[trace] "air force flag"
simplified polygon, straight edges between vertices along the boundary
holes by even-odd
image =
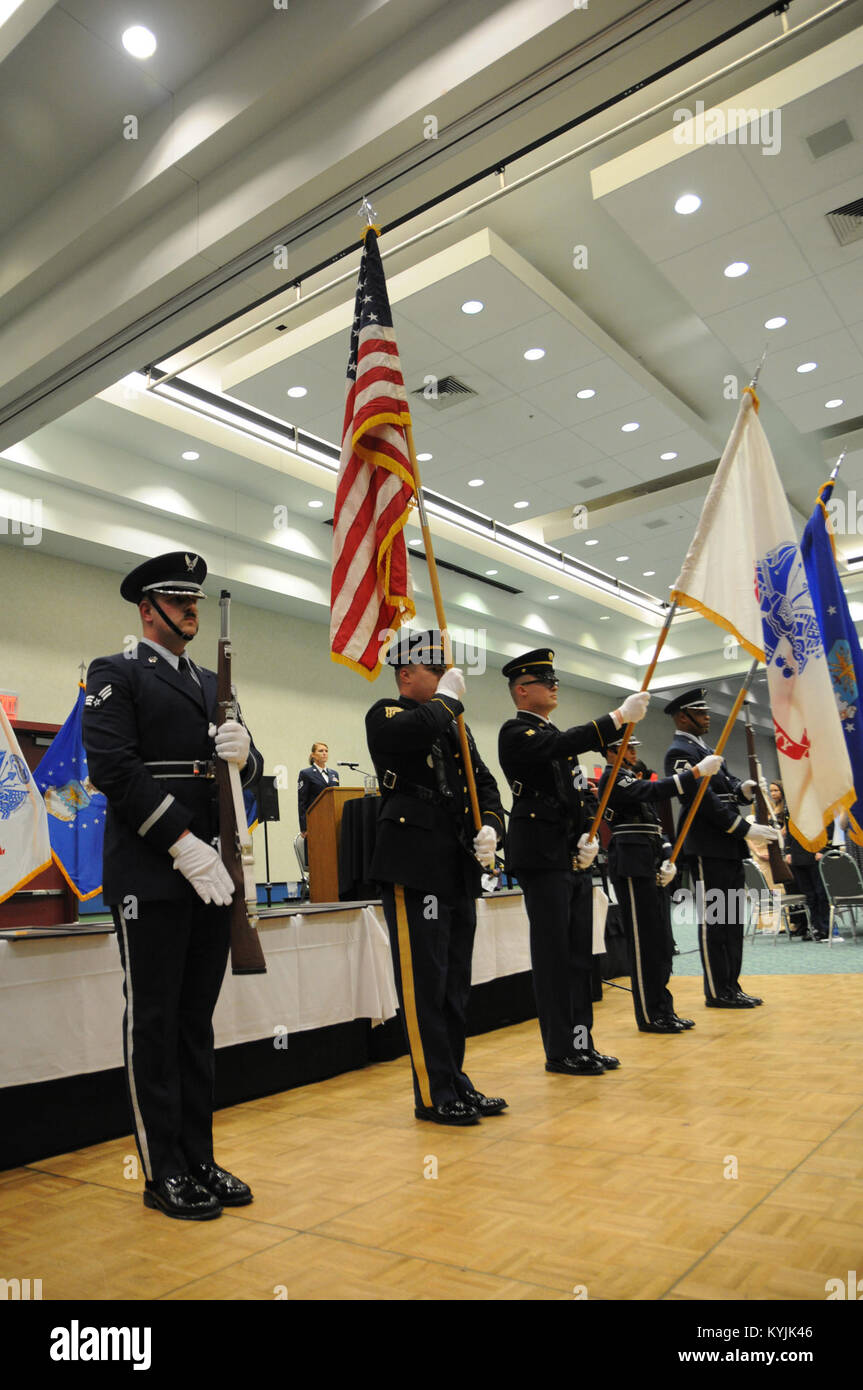
[[[4,710],[0,705],[0,903],[51,865],[51,848],[45,807]]]
[[[809,589],[820,630],[837,707],[854,778],[854,785],[858,799],[849,810],[850,834],[855,843],[863,845],[863,810],[859,798],[863,790],[863,711],[860,706],[863,689],[863,653],[837,569],[834,540],[828,512],[834,485],[832,478],[820,490],[801,542],[801,551]]]
[[[34,775],[47,809],[53,857],[79,899],[84,900],[97,896],[102,886],[102,854],[106,812],[106,797],[93,786],[89,778],[86,753],[82,741],[82,719],[86,688],[81,684],[75,706],[41,761]]]

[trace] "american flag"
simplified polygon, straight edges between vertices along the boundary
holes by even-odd
[[[335,511],[330,641],[332,659],[375,679],[387,644],[385,636],[415,615],[403,528],[416,495],[416,482],[405,435],[410,417],[375,228],[367,230],[358,280],[347,373],[345,413]]]

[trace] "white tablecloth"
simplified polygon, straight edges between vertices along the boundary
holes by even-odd
[[[266,975],[233,977],[228,970],[214,1017],[216,1047],[309,1030],[359,1018],[386,1019],[395,1015],[397,1004],[388,937],[380,905],[351,906],[262,920],[261,937],[268,967]],[[48,1080],[122,1066],[122,974],[116,942],[113,934],[0,942],[0,1087]],[[529,969],[528,928],[521,895],[479,901],[473,984]]]

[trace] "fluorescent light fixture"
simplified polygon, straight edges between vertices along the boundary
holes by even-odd
[[[675,212],[684,216],[692,214],[700,208],[702,204],[702,200],[698,195],[689,193],[679,196],[674,205]]]
[[[776,330],[787,325],[788,319],[783,316],[776,316],[770,318],[764,322],[764,327],[769,330]]]
[[[156,50],[157,44],[156,39],[151,31],[145,27],[136,25],[129,28],[124,31],[121,39],[123,46],[130,55],[138,59],[148,59]]]
[[[461,306],[461,311],[466,314],[473,315],[481,312],[484,308],[484,302],[477,300],[467,300]]]
[[[750,268],[748,263],[744,261],[735,261],[726,266],[723,273],[728,278],[738,278],[748,273]]]
[[[542,359],[545,355],[545,350],[541,348],[532,348],[525,351],[523,355],[525,360],[533,361]]]

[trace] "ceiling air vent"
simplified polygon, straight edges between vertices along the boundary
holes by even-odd
[[[432,408],[439,411],[448,409],[471,397],[478,396],[478,392],[453,376],[427,379],[423,386],[414,390],[410,393],[415,399],[424,401]]]
[[[650,521],[646,521],[642,523],[645,529],[657,529],[668,525],[669,524],[667,520],[661,518]]]
[[[578,480],[574,480],[573,487],[590,488],[600,485],[604,480],[597,476],[590,476]]]
[[[814,159],[820,159],[853,142],[853,137],[846,120],[842,120],[817,132],[806,138],[806,142]]]
[[[834,233],[840,245],[846,246],[863,238],[863,197],[826,214],[826,218]]]

